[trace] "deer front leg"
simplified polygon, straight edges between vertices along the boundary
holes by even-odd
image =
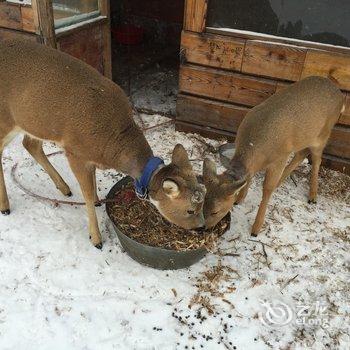
[[[252,236],[256,237],[260,230],[264,222],[265,218],[266,211],[269,200],[273,192],[277,186],[281,177],[283,171],[287,160],[287,157],[274,163],[267,168],[264,181],[263,188],[263,193],[262,200],[260,204],[256,218],[251,231]]]
[[[95,175],[94,166],[83,161],[73,155],[68,153],[67,156],[70,166],[80,185],[81,190],[85,200],[88,215],[89,223],[90,240],[95,247],[102,250],[102,240],[101,235],[99,230],[97,218],[95,210],[95,199],[96,193],[94,183],[94,177]]]

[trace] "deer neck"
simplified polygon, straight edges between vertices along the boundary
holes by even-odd
[[[138,128],[132,128],[127,135],[124,134],[122,138],[117,134],[110,137],[103,151],[102,162],[105,168],[111,168],[116,169],[136,179],[141,176],[148,161],[154,156],[151,148],[143,134]]]
[[[235,181],[240,181],[246,178],[248,174],[247,163],[247,159],[241,155],[240,155],[236,153],[233,157],[230,162],[230,165],[228,169],[225,173],[231,177]]]
[[[143,169],[141,174],[139,177],[135,178],[135,191],[139,198],[145,199],[148,197],[149,187],[152,180],[156,173],[163,167],[164,167],[164,162],[161,158],[152,156],[153,157],[150,157]]]

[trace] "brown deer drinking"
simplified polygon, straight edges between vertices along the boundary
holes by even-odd
[[[202,209],[205,192],[204,188],[198,183],[185,150],[180,144],[176,146],[172,155],[172,162],[165,166],[159,158],[153,157],[153,153],[142,132],[133,121],[131,107],[126,96],[119,87],[86,64],[70,56],[56,50],[30,42],[14,41],[2,41],[0,47],[0,209],[3,214],[9,214],[10,210],[1,163],[1,153],[8,142],[18,133],[24,133],[23,145],[45,170],[62,193],[69,196],[71,192],[68,186],[49,162],[42,149],[42,140],[49,140],[61,146],[65,150],[70,166],[80,185],[86,203],[89,220],[89,230],[92,243],[98,248],[103,247],[94,205],[97,199],[95,177],[95,168],[112,168],[135,177],[136,190],[142,196],[147,196],[165,218],[184,228],[192,228],[204,226],[204,219]]]
[[[235,154],[229,163],[224,165],[228,168],[224,175],[230,176],[233,182],[239,184],[245,181],[247,182],[237,197],[237,203],[241,202],[246,196],[252,178],[258,171],[265,171],[262,200],[251,231],[252,235],[256,236],[263,225],[268,202],[273,192],[307,156],[311,154],[312,165],[310,181],[309,203],[316,203],[318,184],[318,174],[323,150],[328,140],[333,127],[344,110],[344,98],[340,90],[327,78],[312,76],[302,80],[279,92],[269,98],[261,104],[249,111],[237,130]],[[291,154],[295,154],[288,166],[287,162]],[[229,201],[229,193],[225,198]]]

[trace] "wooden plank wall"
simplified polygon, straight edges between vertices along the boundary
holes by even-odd
[[[110,29],[109,14],[110,16],[109,0],[99,0],[99,6],[101,10],[101,16],[106,16],[97,19],[96,23],[91,23],[62,32],[57,37],[54,28],[54,22],[52,10],[52,0],[32,0],[32,6],[10,3],[0,0],[0,39],[18,38],[22,38],[39,42],[59,49],[86,62],[95,68],[107,77],[111,78],[111,52]]]
[[[201,32],[205,29],[205,25],[207,8],[207,0],[186,0],[185,4],[184,25],[184,29],[195,32]]]
[[[0,26],[0,42],[1,40],[16,39],[20,39],[30,40],[34,42],[38,42],[39,41],[39,37],[33,33],[29,33],[21,31],[11,30],[5,28],[1,28]]]
[[[322,49],[250,39],[200,32],[201,26],[192,23],[186,26],[193,29],[183,31],[181,40],[182,64],[180,69],[179,86],[180,91],[177,104],[177,128],[186,131],[194,130],[210,136],[223,136],[233,138],[241,121],[250,108],[259,104],[271,95],[292,83],[310,75],[319,75],[331,78],[342,89],[346,103],[346,108],[332,134],[328,145],[325,151],[325,164],[350,174],[350,49],[348,55],[343,53],[329,52]],[[190,1],[191,5],[186,7],[193,8],[195,1]]]
[[[36,32],[41,38],[41,42],[45,45],[57,49],[57,44],[54,25],[53,5],[52,0],[32,0],[31,2],[34,14],[34,19],[36,26]]]
[[[103,39],[103,32],[102,25],[94,25],[96,26],[85,27],[78,31],[69,34],[69,35],[58,38],[58,49],[84,61],[96,69],[102,74],[104,73]]]
[[[5,28],[28,32],[35,33],[34,15],[32,7],[27,5],[23,5],[4,2],[0,2],[0,27]]]

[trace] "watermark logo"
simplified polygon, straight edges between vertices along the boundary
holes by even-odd
[[[274,328],[278,327],[282,327],[292,323],[299,325],[328,327],[329,321],[327,311],[327,306],[318,301],[311,305],[306,305],[298,304],[294,308],[280,300],[265,301],[261,300],[260,302],[262,307],[259,317],[260,321],[266,326]]]
[[[285,303],[279,300],[275,300],[271,302],[269,301],[260,301],[263,308],[263,312],[260,312],[259,317],[262,323],[267,326],[272,327],[281,327],[286,325],[290,323],[293,319],[294,314],[291,308]]]

